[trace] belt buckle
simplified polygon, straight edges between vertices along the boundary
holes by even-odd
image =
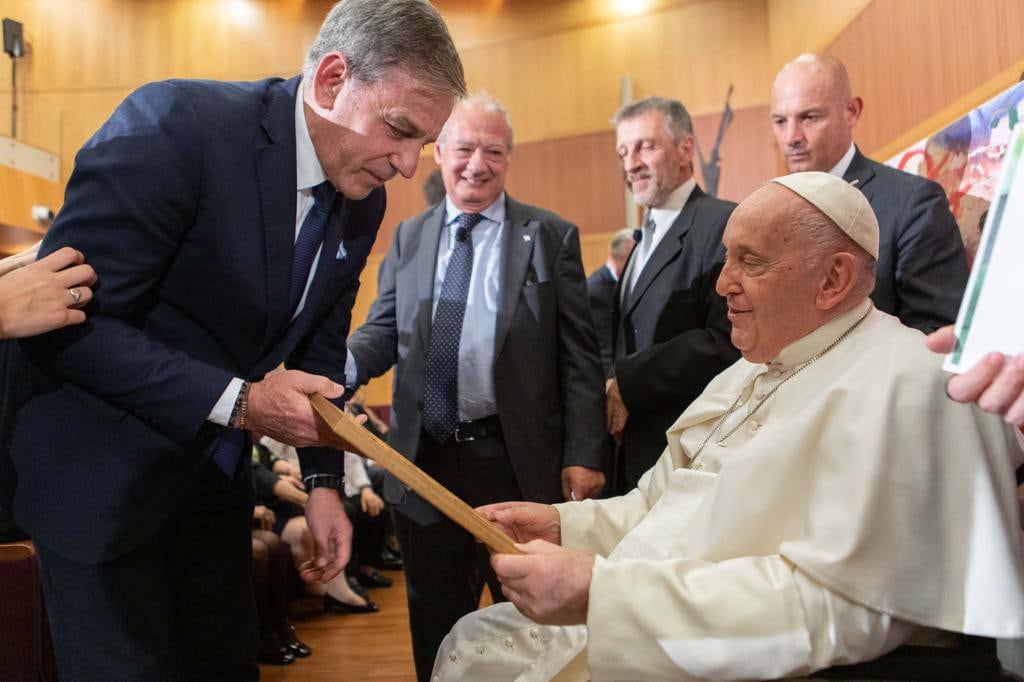
[[[454,438],[455,442],[460,443],[472,442],[476,440],[476,436],[461,436],[461,424],[456,427],[454,434]]]

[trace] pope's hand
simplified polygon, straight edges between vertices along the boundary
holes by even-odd
[[[514,501],[488,505],[477,508],[477,512],[496,525],[516,542],[525,543],[537,539],[558,545],[561,541],[560,534],[560,518],[556,509],[550,505],[527,502],[518,502]]]
[[[338,492],[329,488],[319,487],[310,491],[306,511],[306,519],[315,544],[314,556],[299,567],[300,576],[304,581],[326,583],[341,573],[350,558],[353,530],[342,506]]]
[[[974,402],[983,410],[1002,416],[1006,422],[1018,426],[1024,426],[1024,353],[1011,358],[997,352],[987,354],[966,372],[951,377],[947,384],[947,393],[953,400],[964,403]],[[953,350],[955,342],[953,327],[947,326],[931,334],[926,341],[929,348],[936,353],[947,353]]]
[[[299,448],[326,445],[339,449],[358,450],[347,443],[342,442],[315,418],[309,399],[312,394],[319,393],[330,399],[337,398],[343,394],[345,388],[325,377],[294,370],[288,370],[267,375],[263,380],[250,384],[245,428],[250,431],[268,436],[277,441]],[[365,421],[363,417],[356,420],[361,423]]]
[[[517,545],[524,555],[494,554],[491,559],[492,566],[503,587],[503,592],[521,613],[537,623],[552,625],[572,625],[586,623],[589,599],[589,592],[595,559],[595,555],[577,550],[562,548],[540,540],[535,540],[523,545]]]

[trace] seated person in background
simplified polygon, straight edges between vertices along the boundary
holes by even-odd
[[[668,449],[627,496],[551,505],[510,502],[480,509],[521,544],[522,556],[494,555],[493,566],[511,602],[468,615],[448,634],[433,671],[440,679],[548,679],[559,671],[598,679],[759,679],[805,675],[825,667],[874,659],[908,640],[947,638],[941,630],[999,637],[1024,636],[1024,567],[1012,473],[1022,454],[1010,429],[991,414],[946,399],[939,358],[925,350],[920,333],[877,309],[869,301],[878,246],[878,223],[861,191],[827,173],[800,173],[776,179],[755,192],[734,211],[723,236],[728,255],[716,289],[727,299],[732,341],[744,357],[715,378],[667,432]]]
[[[378,605],[371,600],[356,580],[344,571],[326,583],[303,580],[305,592],[321,597],[325,610],[346,613],[373,613],[379,611]],[[294,565],[301,575],[307,563],[314,555],[314,541],[303,514],[290,516],[286,521],[277,520],[278,533],[291,550]],[[298,466],[296,449],[264,436],[258,443],[272,455],[273,466],[275,470],[287,471],[289,465]],[[354,522],[353,508],[343,500],[343,507],[350,520]],[[290,475],[279,475],[279,483],[286,480]],[[290,495],[291,491],[286,487],[280,487]],[[305,498],[300,504],[305,507]],[[300,494],[307,499],[304,491]]]
[[[253,591],[256,603],[260,640],[256,658],[262,663],[284,665],[294,662],[296,657],[306,657],[312,654],[310,648],[299,640],[288,619],[287,610],[288,590],[290,579],[290,552],[288,547],[273,530],[276,520],[274,512],[263,505],[257,504],[254,509],[252,538],[253,560]],[[259,464],[254,463],[254,475]]]
[[[365,387],[359,387],[345,405],[345,409],[353,416],[365,415],[367,419],[363,426],[380,439],[384,440],[389,430],[389,424],[381,418],[373,408],[365,404],[366,394]]]
[[[350,573],[363,587],[390,587],[393,583],[392,579],[377,572],[376,567],[384,565],[383,552],[389,529],[389,510],[382,496],[384,471],[381,467],[368,464],[364,458],[354,453],[345,452],[345,482],[346,508],[351,507],[354,527],[353,552],[349,567]]]

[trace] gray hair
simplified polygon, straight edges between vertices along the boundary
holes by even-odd
[[[613,116],[612,123],[616,127],[624,121],[633,119],[650,111],[658,111],[665,115],[667,132],[677,146],[686,136],[693,136],[693,128],[691,116],[681,102],[677,100],[656,96],[651,96],[639,101],[632,102],[622,106]]]
[[[857,258],[859,267],[858,280],[850,295],[859,300],[866,298],[875,288],[875,276],[876,259],[844,232],[825,214],[819,209],[805,200],[794,208],[794,231],[805,246],[804,257],[807,268],[817,268],[832,255],[841,252],[851,253]]]
[[[633,241],[633,229],[625,228],[616,232],[613,236],[610,245],[610,252],[619,255],[629,243]]]
[[[513,146],[513,130],[509,113],[503,104],[485,92],[480,92],[463,98],[456,103],[450,116],[444,125],[437,139],[438,144],[443,143],[449,130],[450,125],[458,111],[471,107],[478,108],[487,113],[500,114],[508,130],[507,139],[508,150],[511,151]]]
[[[435,9],[425,0],[345,0],[336,4],[328,13],[317,36],[308,51],[304,67],[305,80],[309,82],[319,62],[326,54],[336,51],[344,55],[351,74],[364,84],[380,80],[388,68],[400,68],[429,90],[456,98],[464,95],[466,90],[462,64],[446,25]]]

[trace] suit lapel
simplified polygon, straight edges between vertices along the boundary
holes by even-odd
[[[637,279],[636,284],[628,294],[623,309],[626,313],[630,312],[641,298],[646,290],[666,266],[678,257],[683,248],[684,240],[693,223],[697,208],[704,194],[700,187],[695,186],[681,212],[653,252]]]
[[[872,198],[872,188],[870,183],[874,176],[874,172],[868,159],[860,152],[859,148],[855,148],[855,153],[847,170],[843,177],[844,180],[852,184],[862,191],[869,200]]]
[[[418,324],[421,343],[424,353],[428,346],[431,330],[434,288],[441,233],[444,225],[446,208],[446,202],[442,201],[424,216],[422,225],[418,226],[420,252],[428,255],[418,258],[416,281],[419,294],[419,303]]]
[[[509,331],[526,275],[533,251],[538,223],[531,220],[519,203],[513,200],[506,193],[506,217],[501,238],[501,293],[496,322],[494,358],[499,358],[505,340]]]
[[[267,306],[267,322],[261,349],[267,349],[273,342],[290,315],[288,301],[295,233],[296,194],[296,156],[294,114],[295,99],[298,82],[297,78],[272,86],[270,103],[261,123],[270,143],[257,150],[257,171],[262,210],[265,253]]]

